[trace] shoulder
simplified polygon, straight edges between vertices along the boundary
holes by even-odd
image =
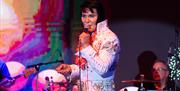
[[[119,40],[116,34],[113,32],[112,31],[108,26],[107,20],[105,20],[97,24],[97,30],[98,34],[99,34],[105,37],[106,39],[111,40],[115,40],[119,41]]]

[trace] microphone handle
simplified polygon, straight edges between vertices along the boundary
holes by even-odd
[[[90,36],[91,36],[93,32],[89,32],[88,29],[89,28],[85,28],[84,27],[83,32],[90,34]]]

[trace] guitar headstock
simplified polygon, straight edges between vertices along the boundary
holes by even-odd
[[[32,74],[37,72],[36,68],[34,67],[30,67],[32,68],[26,68],[28,69],[24,70],[24,77],[27,78]]]

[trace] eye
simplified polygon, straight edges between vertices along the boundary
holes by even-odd
[[[92,14],[93,15],[89,15],[90,18],[92,18],[96,16]]]
[[[83,14],[82,13],[82,17],[85,18],[87,16]]]
[[[168,71],[166,68],[159,68],[157,69],[153,68],[152,71],[155,72],[156,71],[157,72]]]

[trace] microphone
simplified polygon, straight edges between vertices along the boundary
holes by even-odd
[[[168,57],[171,57],[172,55],[172,48],[173,47],[169,46],[168,53]]]
[[[88,28],[84,28],[83,31],[84,32],[90,34],[90,36],[91,36],[93,32],[88,31]]]
[[[84,28],[83,31],[84,32],[89,33],[88,30],[88,28]]]
[[[88,28],[84,28],[83,31],[84,32],[90,34],[90,31],[89,33]]]
[[[168,51],[167,59],[167,63],[170,64],[170,59],[173,55],[172,52],[172,48],[170,44]]]

